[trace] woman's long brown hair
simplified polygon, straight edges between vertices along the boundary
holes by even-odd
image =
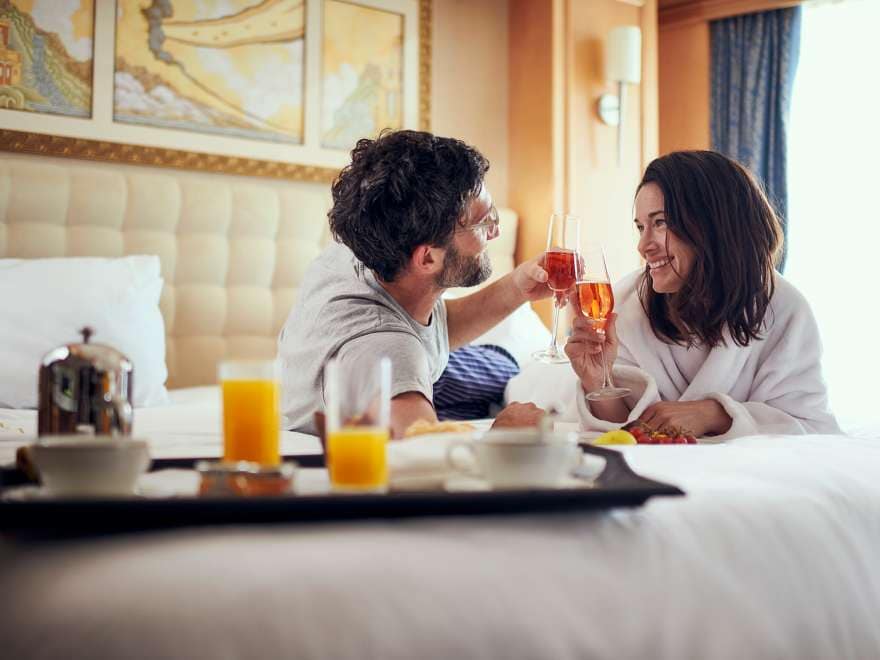
[[[713,151],[679,151],[655,159],[646,170],[639,187],[654,183],[663,192],[667,229],[693,249],[695,258],[680,290],[670,294],[655,293],[647,267],[639,285],[639,296],[654,333],[661,340],[690,346],[699,343],[711,348],[724,343],[724,327],[737,345],[746,346],[751,340],[760,338],[769,304],[774,291],[774,269],[782,244],[782,232],[778,218],[761,187],[748,170],[731,159]]]

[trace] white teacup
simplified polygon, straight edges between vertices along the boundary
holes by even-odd
[[[75,436],[48,436],[40,438],[32,448],[33,460],[45,489],[53,496],[116,496],[133,494],[138,477],[145,472],[150,462],[148,444],[145,440],[100,436],[79,437]]]
[[[556,487],[581,464],[582,453],[577,444],[575,434],[555,432],[540,437],[536,430],[517,430],[489,431],[478,441],[451,444],[447,450],[447,463],[456,470],[468,475],[484,478],[492,488],[504,489],[511,488],[529,488]],[[465,452],[471,453],[478,469],[474,469],[472,462],[463,460]]]

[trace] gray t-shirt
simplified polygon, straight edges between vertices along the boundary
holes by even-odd
[[[282,408],[284,428],[314,434],[313,413],[324,409],[323,368],[328,359],[338,357],[343,373],[354,373],[370,367],[380,356],[388,356],[392,363],[392,397],[409,391],[420,392],[431,402],[434,383],[445,369],[449,354],[446,306],[441,298],[436,302],[429,325],[425,326],[413,319],[379,283],[373,273],[364,267],[347,247],[332,242],[307,269],[297,300],[279,336],[278,349],[282,370]]]

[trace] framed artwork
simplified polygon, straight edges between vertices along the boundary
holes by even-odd
[[[403,74],[404,17],[398,13],[367,6],[353,4],[345,0],[324,0],[324,20],[322,44],[321,97],[321,145],[327,148],[344,149],[355,142],[359,136],[372,134],[383,127],[397,129],[403,126],[402,100]],[[350,30],[352,25],[360,26],[357,31]]]
[[[385,128],[426,128],[430,122],[430,38],[431,0],[0,0],[0,150],[327,182],[348,162],[348,153],[359,137],[372,137]]]
[[[0,108],[12,110],[77,117],[91,117],[94,20],[94,0],[0,0]]]
[[[114,89],[114,121],[140,125],[301,144],[303,140],[303,108],[305,0],[255,4],[250,0],[205,0],[197,4],[178,0],[170,5],[172,12],[156,10],[156,2],[145,10],[138,2],[118,2],[116,27]]]

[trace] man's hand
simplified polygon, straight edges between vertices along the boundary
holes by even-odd
[[[544,410],[531,403],[524,403],[514,402],[505,407],[496,417],[492,427],[493,429],[506,428],[529,427],[537,427],[540,421],[546,413]]]
[[[669,426],[685,429],[697,437],[724,434],[730,427],[733,421],[721,404],[711,398],[697,401],[659,402],[651,405],[640,415],[639,419],[653,428],[658,429]]]
[[[522,263],[512,272],[513,283],[524,301],[534,301],[543,299],[551,296],[554,292],[547,286],[548,272],[543,268],[544,262],[544,255]]]

